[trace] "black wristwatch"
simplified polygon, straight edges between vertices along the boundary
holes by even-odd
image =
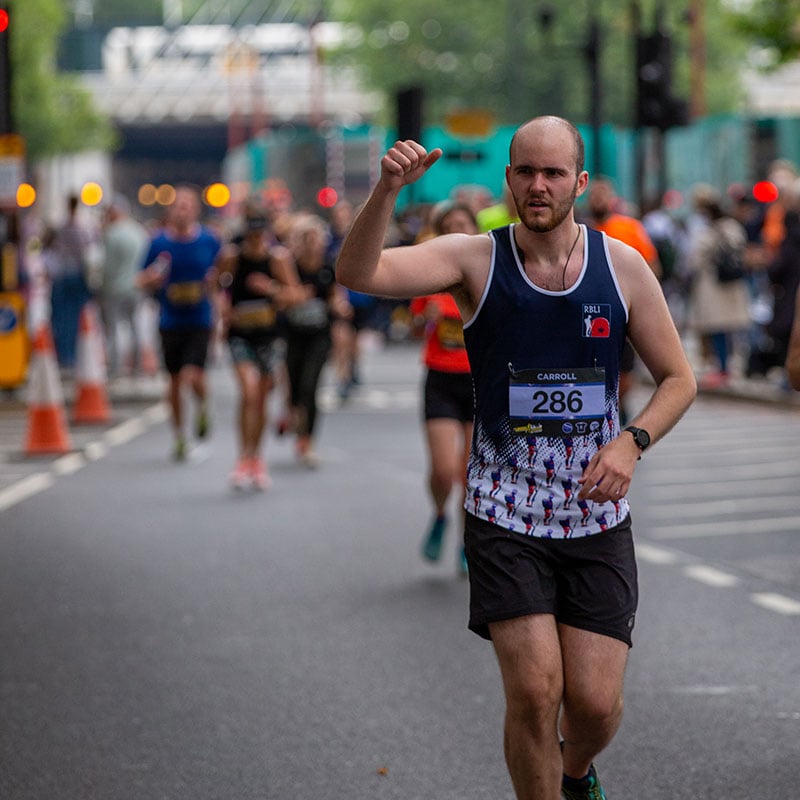
[[[651,442],[651,438],[648,432],[644,429],[633,426],[627,426],[624,430],[631,433],[637,446],[639,447],[640,451],[644,452]]]

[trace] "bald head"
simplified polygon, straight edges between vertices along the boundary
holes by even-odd
[[[521,125],[514,134],[510,142],[509,153],[510,164],[514,164],[517,148],[534,139],[543,136],[548,138],[553,137],[567,137],[572,140],[575,154],[576,175],[584,171],[585,155],[585,145],[579,130],[570,122],[563,118],[549,115],[534,118]]]

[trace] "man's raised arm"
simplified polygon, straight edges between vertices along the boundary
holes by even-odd
[[[342,245],[336,264],[336,281],[351,289],[375,295],[399,297],[408,297],[426,292],[426,271],[417,260],[387,251],[383,254],[383,246],[399,193],[402,188],[419,180],[443,153],[439,148],[429,152],[417,142],[407,140],[396,144],[382,157],[380,179],[353,224]],[[400,252],[407,248],[394,248]]]

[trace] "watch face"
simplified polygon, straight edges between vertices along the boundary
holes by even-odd
[[[642,450],[646,449],[649,445],[651,440],[649,434],[643,429],[631,426],[631,427],[625,429],[631,432],[638,447]]]

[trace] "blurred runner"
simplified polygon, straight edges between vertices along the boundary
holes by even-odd
[[[337,285],[332,262],[327,257],[328,230],[325,221],[316,215],[299,214],[292,226],[289,237],[289,245],[295,260],[298,276],[305,290],[303,301],[292,305],[286,312],[287,336],[287,348],[286,361],[289,378],[293,426],[296,436],[297,459],[306,466],[312,468],[318,466],[319,458],[313,446],[318,420],[317,392],[321,375],[331,349],[331,323],[334,315],[340,316],[348,312],[343,289]]]
[[[166,225],[151,242],[139,280],[140,288],[155,295],[160,305],[159,329],[161,337],[164,363],[169,376],[168,396],[174,437],[173,456],[176,460],[184,460],[187,454],[187,442],[184,427],[183,390],[190,391],[196,403],[194,423],[197,439],[204,439],[211,430],[205,369],[213,320],[210,293],[216,284],[214,266],[220,247],[218,239],[199,222],[201,208],[200,193],[192,187],[182,186],[177,189],[174,203],[168,208]]]
[[[466,472],[473,427],[473,390],[460,313],[456,302],[448,292],[412,299],[410,310],[415,323],[423,325],[425,340],[423,355],[426,371],[424,394],[424,412],[429,461],[428,484],[435,512],[430,528],[422,544],[422,555],[429,560],[436,561],[440,558],[447,522],[447,507],[454,485],[460,485],[466,492]],[[430,222],[433,235],[478,233],[477,223],[471,210],[466,206],[445,202],[433,209]],[[459,569],[466,574],[466,562],[462,540],[459,546]]]
[[[234,489],[255,488],[262,491],[271,487],[271,480],[262,452],[262,442],[268,419],[268,399],[275,385],[275,373],[285,357],[286,343],[278,312],[292,299],[291,291],[299,292],[299,283],[290,252],[285,247],[271,243],[266,216],[251,209],[245,216],[245,228],[242,242],[224,247],[219,260],[219,284],[225,291],[222,307],[229,348],[239,391],[238,419],[239,455],[229,480]]]

